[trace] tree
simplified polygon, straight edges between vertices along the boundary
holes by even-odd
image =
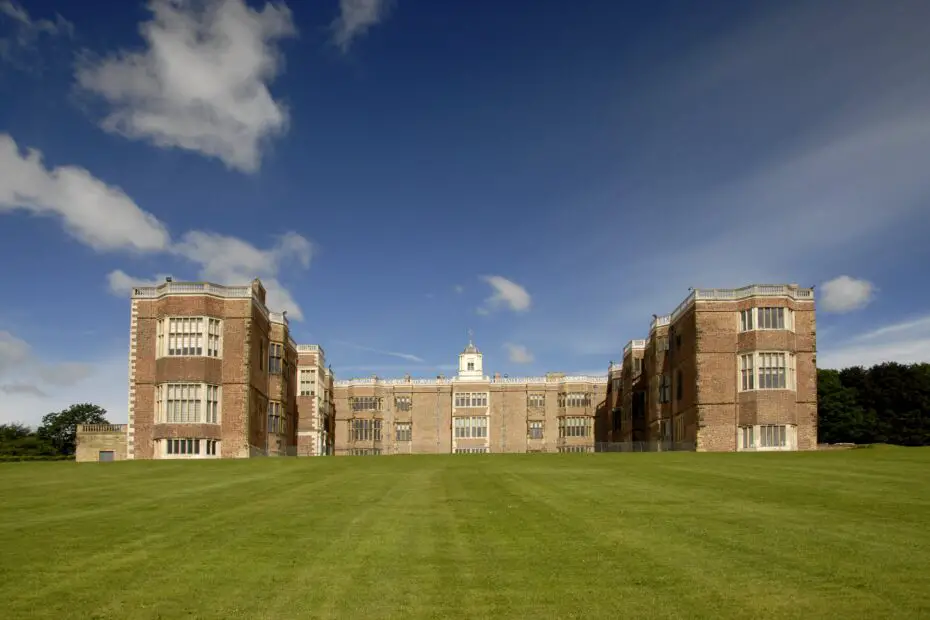
[[[874,434],[874,416],[869,415],[860,404],[858,392],[854,389],[843,384],[840,371],[825,369],[818,369],[818,443],[872,443]]]
[[[19,423],[10,423],[8,424],[0,424],[0,457],[28,456],[33,457],[52,455],[57,453],[50,443],[41,439],[26,425]]]
[[[0,444],[10,443],[24,438],[32,434],[31,428],[23,424],[13,422],[15,423],[0,424]]]
[[[50,413],[44,416],[38,431],[39,438],[49,442],[59,454],[69,455],[75,453],[76,437],[76,427],[80,424],[108,424],[106,417],[106,410],[96,405],[87,403],[73,405],[63,411]]]

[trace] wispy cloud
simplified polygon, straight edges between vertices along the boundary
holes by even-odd
[[[797,282],[806,287],[834,276],[837,268],[855,267],[890,234],[902,229],[927,230],[926,206],[930,197],[930,179],[923,164],[930,158],[930,56],[926,52],[926,24],[930,18],[930,3],[914,0],[891,3],[851,0],[845,2],[775,3],[715,41],[679,55],[672,66],[659,67],[635,86],[638,96],[619,102],[628,139],[636,142],[638,151],[623,159],[622,183],[607,182],[595,201],[640,205],[635,219],[618,210],[618,218],[559,256],[559,263],[578,268],[561,303],[562,315],[549,321],[537,320],[513,337],[581,353],[619,351],[624,341],[644,335],[651,314],[670,312],[687,294],[687,287],[733,287],[751,283]],[[623,262],[623,268],[587,270],[587,266],[604,255]],[[619,231],[624,231],[624,255],[614,256]],[[576,291],[585,291],[585,304],[576,303]],[[653,178],[668,179],[668,183],[650,183]]]
[[[347,52],[355,39],[364,35],[372,26],[376,25],[386,17],[390,8],[391,0],[340,0],[340,15],[332,22],[333,40],[343,53]]]
[[[535,359],[532,353],[528,350],[526,346],[508,342],[503,345],[503,348],[507,351],[509,361],[518,364],[525,364],[532,363]]]
[[[284,4],[265,4],[261,11],[250,8],[243,0],[204,0],[200,2],[178,2],[171,0],[150,0],[148,7],[154,17],[139,27],[147,47],[143,52],[123,52],[100,59],[86,54],[79,64],[76,77],[79,87],[102,98],[111,108],[100,125],[106,130],[129,138],[146,140],[160,147],[176,147],[219,159],[232,169],[254,173],[261,165],[261,149],[267,139],[288,129],[288,111],[282,103],[274,100],[268,88],[282,68],[278,41],[296,34],[290,11]]]
[[[821,368],[842,368],[854,366],[869,366],[886,362],[913,363],[930,362],[930,314],[920,317],[882,326],[855,336],[836,346],[825,347],[821,346],[817,358],[817,365]]]
[[[532,298],[524,287],[511,280],[499,275],[489,275],[481,277],[492,288],[492,295],[485,299],[484,305],[477,310],[481,314],[488,314],[498,309],[503,308],[516,312],[524,312],[530,309]]]
[[[0,21],[9,21],[12,25],[12,34],[7,37],[0,37],[0,59],[19,68],[28,68],[25,59],[34,52],[40,36],[55,37],[72,37],[74,33],[74,25],[56,13],[54,20],[44,19],[33,19],[22,5],[8,0],[1,0],[0,5]]]
[[[22,210],[39,216],[54,216],[60,219],[69,233],[84,244],[98,251],[126,251],[178,257],[197,266],[197,277],[223,284],[249,283],[254,277],[261,277],[267,291],[269,308],[289,311],[289,317],[298,321],[303,318],[301,308],[278,277],[286,265],[307,269],[315,249],[311,242],[297,232],[288,232],[276,237],[270,248],[262,249],[242,239],[207,231],[188,231],[175,241],[164,224],[153,215],[143,210],[119,188],[105,183],[85,169],[73,166],[61,166],[48,170],[43,163],[41,153],[32,149],[23,154],[10,135],[0,134],[0,213]],[[118,269],[108,274],[108,288],[115,294],[126,295],[135,283],[147,283],[163,280],[163,274],[150,278],[138,278]]]
[[[0,391],[7,395],[29,395],[35,397],[45,397],[50,389],[58,390],[79,384],[93,374],[93,366],[85,363],[69,362],[50,364],[37,355],[29,344],[8,331],[0,331]]]
[[[867,280],[855,279],[844,275],[822,283],[819,288],[820,297],[818,308],[826,312],[843,313],[863,308],[872,300],[875,286]]]
[[[418,356],[412,354],[399,352],[389,351],[365,346],[345,341],[334,341],[335,343],[359,350],[402,359],[417,363],[425,363],[425,360]]]

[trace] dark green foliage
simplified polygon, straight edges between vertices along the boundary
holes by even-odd
[[[80,424],[108,424],[106,417],[106,410],[99,406],[87,403],[73,405],[64,410],[47,414],[43,418],[37,434],[42,439],[49,442],[53,446],[58,454],[74,454],[76,441],[76,427]]]
[[[911,364],[885,363],[868,368],[854,367],[839,371],[827,369],[818,369],[818,442],[823,443],[885,443],[909,446],[930,445],[930,364]]]
[[[43,417],[41,426],[35,431],[21,423],[0,424],[0,462],[31,460],[72,460],[75,450],[76,425],[81,424],[107,424],[106,411],[97,405],[87,403],[74,405],[62,411],[50,413]]]

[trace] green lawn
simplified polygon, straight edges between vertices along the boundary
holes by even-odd
[[[108,464],[16,463],[0,465],[0,618],[250,618],[636,618],[930,618],[930,449],[876,448],[847,451],[785,454],[615,454],[415,456],[184,462],[129,462]]]

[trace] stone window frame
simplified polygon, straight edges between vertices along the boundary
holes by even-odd
[[[412,422],[399,422],[395,424],[395,441],[402,442],[412,442]]]
[[[456,439],[487,439],[489,427],[489,416],[457,416],[453,418],[453,437]]]
[[[215,359],[223,359],[223,336],[224,320],[219,317],[204,315],[185,316],[173,315],[167,315],[156,320],[156,359],[168,357],[172,358],[183,357],[207,357]],[[196,338],[196,345],[191,347],[169,348],[173,336],[183,338],[189,336]],[[173,331],[173,323],[180,320],[182,326],[193,321],[200,321],[195,331],[188,331],[184,328],[180,331]],[[199,349],[200,353],[177,352],[173,351],[184,351],[185,348],[192,349]]]
[[[270,341],[268,348],[268,370],[269,374],[281,374],[285,372],[286,366],[286,350],[283,342],[275,341]]]
[[[383,420],[375,418],[354,418],[348,421],[349,433],[349,441],[354,442],[367,442],[371,441],[378,442],[382,442],[383,432]]]
[[[754,331],[785,331],[794,332],[795,328],[794,310],[785,306],[756,306],[739,311],[737,320],[739,333]],[[780,316],[780,321],[776,320],[775,316]],[[780,313],[774,312],[778,310],[782,311]]]
[[[454,408],[483,408],[488,407],[489,399],[489,392],[456,392],[453,396]]]
[[[581,437],[585,438],[593,436],[593,418],[589,416],[559,416],[559,438],[577,437]]]
[[[793,351],[775,350],[757,350],[737,354],[737,384],[738,392],[765,391],[781,390],[786,391],[797,391],[796,355]],[[780,356],[784,357],[784,365],[774,365],[770,362]],[[785,382],[777,381],[772,386],[772,376],[783,378]]]
[[[376,396],[354,396],[349,398],[349,409],[354,412],[367,411],[383,411],[383,398]]]
[[[316,374],[316,370],[312,368],[299,368],[298,371],[299,396],[315,396]],[[304,379],[309,376],[309,381]]]
[[[737,427],[737,451],[792,451],[797,449],[797,425],[788,423],[782,424],[768,424],[746,425]]]
[[[527,408],[544,408],[545,406],[546,395],[542,392],[535,392],[527,394]]]
[[[221,441],[216,439],[196,438],[166,438],[155,440],[156,451],[156,458],[161,459],[212,459],[221,457]]]
[[[268,426],[266,432],[276,434],[287,434],[287,427],[288,427],[285,408],[281,401],[269,399],[267,404]]]
[[[528,439],[535,440],[540,440],[544,439],[544,431],[545,425],[543,421],[539,420],[528,420],[527,435]]]
[[[561,392],[558,394],[559,408],[573,407],[577,408],[590,407],[593,401],[592,394],[589,392]]]
[[[201,424],[222,425],[222,386],[203,382],[191,382],[171,381],[155,385],[155,423],[160,424]],[[199,418],[183,421],[176,421],[184,408],[182,403],[198,403],[195,413]],[[197,398],[180,398],[170,399],[172,388],[181,390],[195,388],[198,392]],[[169,403],[178,402],[179,406],[176,414],[170,421],[168,413]]]

